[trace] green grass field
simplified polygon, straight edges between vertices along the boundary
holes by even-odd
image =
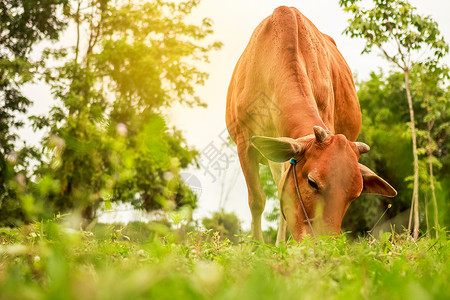
[[[300,245],[292,241],[278,248],[267,244],[256,244],[244,236],[241,243],[233,245],[213,233],[181,230],[169,230],[165,226],[139,223],[126,227],[100,225],[94,228],[93,232],[83,232],[66,229],[52,221],[44,224],[39,223],[15,229],[0,229],[0,299],[16,300],[37,299],[131,299],[135,300],[142,299],[450,299],[450,243],[445,237],[438,240],[422,239],[415,242],[403,235],[384,234],[380,240],[368,238],[352,241],[343,236],[305,239]]]

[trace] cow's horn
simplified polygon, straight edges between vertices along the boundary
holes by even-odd
[[[314,126],[313,128],[316,139],[319,143],[325,141],[328,136],[327,132],[322,127],[318,126]]]
[[[362,154],[366,153],[370,151],[370,147],[366,144],[361,142],[355,142],[355,144],[357,148],[358,149],[360,154]]]

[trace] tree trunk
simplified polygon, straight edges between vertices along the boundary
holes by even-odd
[[[428,209],[428,194],[425,194],[425,199],[424,197],[425,203],[425,213],[426,227],[427,229],[426,234],[429,239],[430,237],[430,230],[429,226]]]
[[[97,208],[98,207],[94,205],[90,205],[86,207],[81,211],[82,222],[81,227],[84,230],[91,231],[97,222],[96,214]]]
[[[414,210],[414,223],[413,238],[417,241],[419,234],[419,225],[420,227],[419,218],[419,189],[418,191],[419,183],[419,169],[417,147],[417,141],[415,127],[415,120],[412,99],[410,91],[409,78],[409,71],[406,67],[404,70],[405,78],[405,86],[409,108],[411,124],[412,141],[413,147],[414,169],[414,183],[412,200],[413,204]]]
[[[412,219],[414,208],[414,198],[412,198],[410,212],[409,217],[408,228],[408,232],[410,235],[411,231]]]
[[[440,238],[439,237],[439,235],[438,228],[439,230],[438,213],[437,200],[436,198],[434,182],[433,173],[432,156],[433,158],[431,145],[432,143],[431,134],[431,130],[433,125],[432,122],[428,122],[428,132],[427,130],[428,138],[428,142],[429,146],[426,148],[428,148],[429,164],[429,170],[430,182],[431,194],[433,203],[434,211],[434,222],[436,235],[436,239]]]

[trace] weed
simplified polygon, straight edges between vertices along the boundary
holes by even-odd
[[[284,298],[321,299],[445,299],[450,297],[450,292],[447,285],[450,279],[450,243],[442,234],[439,240],[422,239],[414,243],[403,235],[384,233],[378,241],[369,236],[355,241],[347,239],[345,235],[313,238],[305,238],[300,245],[291,240],[276,247],[270,244],[256,243],[250,239],[242,236],[240,244],[234,244],[211,231],[189,231],[183,240],[176,231],[144,223],[125,227],[97,225],[93,233],[83,231],[69,230],[57,222],[44,222],[13,229],[0,229],[0,299],[111,299],[272,299]]]

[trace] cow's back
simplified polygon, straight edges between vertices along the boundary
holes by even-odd
[[[253,135],[288,136],[295,138],[310,134],[314,125],[325,126],[334,133],[342,133],[350,140],[356,140],[361,126],[361,114],[351,71],[331,38],[321,32],[295,8],[279,7],[256,28],[244,52],[236,65],[228,91],[226,119],[228,129],[231,136],[237,143],[239,138],[247,139]],[[261,105],[268,106],[265,113],[261,113]]]

